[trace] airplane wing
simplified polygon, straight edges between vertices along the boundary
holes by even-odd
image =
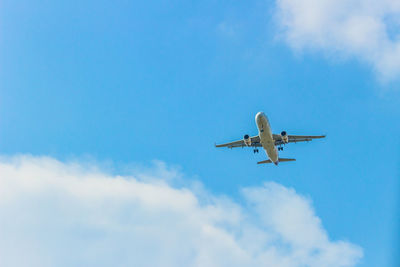
[[[238,140],[233,142],[221,144],[215,145],[217,147],[226,147],[230,148],[239,147],[246,147],[246,145],[244,142],[244,140]],[[254,147],[261,147],[260,139],[258,135],[256,136],[250,137],[251,139],[251,146]]]
[[[313,139],[317,139],[326,137],[325,135],[315,136],[296,135],[288,135],[288,143],[294,143],[308,141],[312,141]],[[280,134],[273,134],[273,138],[275,141],[275,145],[279,145],[284,144],[284,143]]]

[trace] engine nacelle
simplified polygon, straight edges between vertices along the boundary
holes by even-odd
[[[282,131],[281,134],[281,138],[283,143],[288,143],[289,139],[288,140],[288,136],[286,132],[287,131]]]
[[[243,139],[246,146],[250,147],[251,145],[251,139],[249,135],[247,134],[245,134]]]

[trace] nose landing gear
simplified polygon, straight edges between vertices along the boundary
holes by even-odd
[[[258,153],[260,151],[257,149],[252,150],[255,152],[253,153]]]
[[[283,147],[278,147],[278,151],[283,151]]]

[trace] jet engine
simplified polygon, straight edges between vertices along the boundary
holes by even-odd
[[[251,139],[249,135],[247,134],[245,134],[243,139],[246,146],[250,147],[251,145]]]
[[[288,136],[286,132],[287,131],[282,131],[281,134],[281,138],[283,143],[288,143],[289,139],[288,141]]]

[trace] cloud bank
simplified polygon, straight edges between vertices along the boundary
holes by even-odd
[[[129,176],[112,175],[96,167],[81,163],[65,163],[46,157],[17,156],[0,158],[0,266],[201,266],[272,266],[277,267],[312,266],[354,266],[362,256],[361,248],[346,241],[331,241],[315,213],[310,200],[298,194],[294,190],[269,181],[262,186],[242,189],[243,201],[238,202],[223,196],[216,196],[191,186],[175,187],[165,181],[181,174],[173,170],[169,170],[161,165],[155,171]]]
[[[354,56],[371,65],[381,78],[385,80],[398,79],[400,74],[400,0],[383,0],[379,1],[369,0],[276,0],[276,17],[283,28],[285,37],[290,46],[296,50],[313,49],[344,56]]]

